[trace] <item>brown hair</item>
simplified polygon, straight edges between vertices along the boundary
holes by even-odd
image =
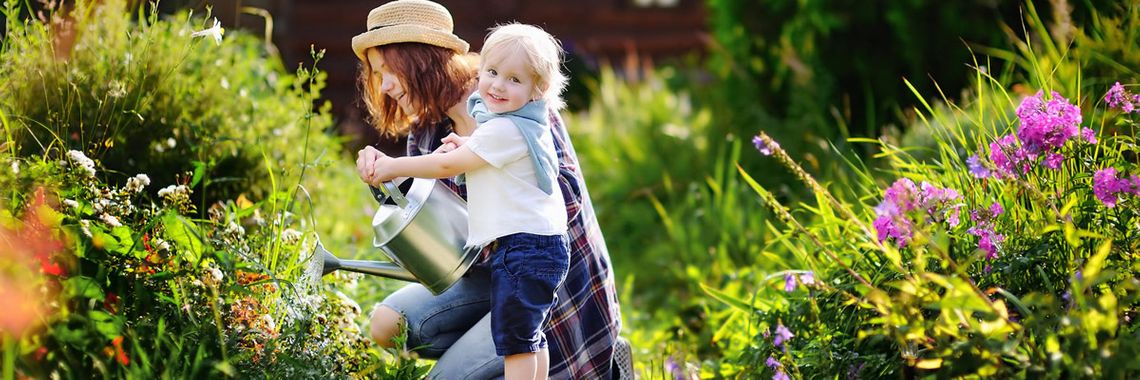
[[[385,63],[398,78],[410,102],[413,114],[406,114],[395,100],[381,92],[381,79],[373,73],[367,58],[361,63],[358,84],[361,88],[364,102],[370,114],[368,121],[383,135],[396,136],[418,127],[431,125],[445,119],[447,109],[465,99],[477,75],[477,58],[474,54],[461,55],[449,49],[421,43],[396,43],[369,48],[377,49],[384,58]]]

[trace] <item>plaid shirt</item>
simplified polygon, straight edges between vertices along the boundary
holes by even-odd
[[[559,162],[559,183],[564,195],[568,220],[568,236],[570,243],[570,263],[567,276],[563,284],[557,291],[557,303],[551,313],[548,325],[544,331],[548,340],[550,359],[549,378],[554,379],[610,379],[613,348],[621,327],[620,311],[608,253],[602,233],[596,219],[575,152],[561,118],[557,112],[550,112],[549,118]],[[408,136],[406,153],[413,156],[429,154],[441,145],[440,139],[452,132],[452,123],[448,120],[429,128],[425,128]],[[442,182],[462,197],[466,198],[466,187],[447,179]],[[484,250],[482,261],[486,261],[490,250]]]

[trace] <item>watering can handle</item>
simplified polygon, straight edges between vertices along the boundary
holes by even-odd
[[[387,181],[382,183],[379,189],[384,195],[391,199],[401,208],[405,208],[408,206],[408,202],[404,195],[403,195],[394,181]],[[404,180],[412,180],[410,177]],[[381,203],[383,203],[383,199],[381,199]]]

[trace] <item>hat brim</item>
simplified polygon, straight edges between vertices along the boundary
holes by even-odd
[[[468,53],[469,44],[453,34],[419,25],[394,25],[364,32],[352,38],[352,47],[355,53],[361,61],[366,61],[365,52],[368,48],[395,43],[410,42],[422,43],[442,47],[455,51],[460,54]]]

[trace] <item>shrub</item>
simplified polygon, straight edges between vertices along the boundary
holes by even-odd
[[[722,297],[740,313],[760,314],[746,324],[752,334],[733,343],[741,349],[736,361],[747,373],[778,376],[881,376],[1086,377],[1129,378],[1140,372],[1133,358],[1140,346],[1134,315],[1140,302],[1140,281],[1136,274],[1137,228],[1140,223],[1140,167],[1134,159],[1137,96],[1118,83],[1103,88],[1092,98],[1071,98],[1048,87],[1025,94],[1005,92],[1003,84],[979,68],[977,90],[969,99],[998,99],[968,108],[926,108],[934,144],[929,160],[916,159],[908,150],[883,140],[853,139],[874,144],[890,162],[885,183],[866,172],[856,183],[826,188],[805,172],[765,132],[756,137],[756,148],[791,169],[820,200],[819,206],[798,217],[742,170],[742,175],[788,227],[778,239],[796,247],[815,247],[813,252],[791,248],[797,263],[773,276],[785,281],[765,284],[750,297]],[[1043,64],[1035,74],[1041,83],[1073,83],[1053,76],[1065,72]]]
[[[90,154],[112,183],[123,183],[130,172],[193,173],[181,177],[155,177],[156,185],[187,184],[193,177],[209,179],[194,185],[203,205],[236,197],[240,191],[259,198],[270,192],[275,176],[286,174],[295,177],[318,156],[338,152],[336,143],[322,132],[332,123],[324,109],[312,112],[312,103],[325,83],[323,74],[317,73],[308,81],[286,74],[278,58],[269,55],[260,40],[241,32],[230,32],[217,42],[210,36],[192,37],[193,31],[211,26],[210,20],[184,13],[162,20],[154,8],[133,18],[122,0],[102,2],[78,1],[73,9],[52,11],[39,19],[21,20],[16,2],[6,2],[7,30],[0,68],[0,108],[8,117],[7,133],[21,156],[42,155],[72,149]]]

